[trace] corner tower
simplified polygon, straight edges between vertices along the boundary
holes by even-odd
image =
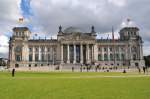
[[[138,27],[123,27],[125,28],[121,29],[119,33],[120,33],[120,40],[125,42],[126,43],[126,47],[128,52],[127,58],[129,61],[130,66],[140,67],[141,66],[145,66],[145,63],[143,57],[143,41],[139,33],[139,31],[140,31]]]
[[[24,27],[14,27],[13,30],[13,36],[10,38],[9,43],[9,55],[10,67],[19,67],[19,65],[24,66],[26,66],[26,64],[28,60],[28,41],[31,35],[31,33],[29,29],[30,28]]]

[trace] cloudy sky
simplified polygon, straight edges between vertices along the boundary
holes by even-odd
[[[59,25],[62,25],[63,29],[64,29],[70,26],[80,27],[83,31],[89,32],[92,25],[94,25],[97,33],[100,34],[106,34],[111,32],[112,25],[114,27],[116,38],[118,37],[118,32],[126,23],[126,19],[130,17],[132,25],[137,26],[140,28],[140,34],[143,38],[144,44],[144,55],[149,55],[150,53],[150,17],[149,19],[150,13],[150,0],[0,0],[0,57],[7,57],[8,51],[8,42],[9,38],[12,34],[12,28],[16,26],[19,26],[18,19],[21,17],[25,18],[24,19],[24,26],[27,26],[31,29],[33,37],[35,33],[39,35],[37,36],[46,36],[50,38],[51,36],[55,37],[57,34]]]

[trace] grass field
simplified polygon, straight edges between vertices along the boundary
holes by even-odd
[[[42,73],[38,72],[17,72],[15,78],[11,77],[11,73],[7,72],[0,72],[0,99],[150,99],[150,76],[145,75],[141,74],[142,75],[132,73],[128,74],[116,73],[79,73],[59,72]]]

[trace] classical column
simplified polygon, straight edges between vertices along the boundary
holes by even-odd
[[[29,50],[28,45],[25,45],[25,49],[26,53],[25,57],[25,61],[29,61],[29,53],[28,48]]]
[[[73,62],[75,65],[76,61],[76,45],[74,45],[74,60]]]
[[[63,56],[63,43],[61,46],[61,63],[63,64],[64,63]]]
[[[33,49],[32,52],[33,54],[32,53],[33,63],[35,60],[35,47],[33,45]]]
[[[119,49],[119,57],[120,61],[124,61],[122,59],[122,51],[120,46]]]
[[[108,61],[110,61],[110,47],[108,45],[107,49],[108,53],[107,54]]]
[[[45,45],[44,54],[44,61],[47,62],[47,47]]]
[[[68,43],[67,48],[68,49],[67,52],[68,52],[67,55],[67,63],[70,63],[70,50],[69,45]]]
[[[15,54],[15,49],[13,45],[12,47],[12,53],[11,60],[13,61],[17,60],[14,58],[16,57]]]
[[[125,60],[128,60],[128,54],[129,56],[128,49],[128,45],[125,45]]]
[[[83,61],[83,45],[81,43],[80,48],[80,62],[82,65]]]
[[[24,44],[22,47],[21,57],[21,61],[25,61],[25,55],[26,53],[24,49]]]
[[[87,58],[86,59],[88,64],[89,62],[89,44],[87,44],[86,47]]]
[[[102,54],[102,61],[104,61],[104,47],[101,47],[102,52],[101,56]]]
[[[143,52],[142,43],[140,46],[140,60],[143,60]]]
[[[41,60],[41,49],[39,45],[39,54],[38,52],[39,58],[38,56],[40,62]]]
[[[94,62],[94,45],[92,45],[92,62]]]
[[[130,52],[129,51],[130,56],[130,60],[133,60],[132,54],[132,50],[131,45],[129,46]]]

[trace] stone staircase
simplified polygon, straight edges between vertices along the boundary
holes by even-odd
[[[82,64],[61,64],[60,66],[61,70],[72,70],[72,68],[76,69],[80,69],[81,65]]]

